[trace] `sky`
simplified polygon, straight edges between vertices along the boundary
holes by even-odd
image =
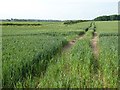
[[[12,18],[21,19],[46,19],[65,20],[89,19],[93,19],[98,16],[106,15],[117,14],[118,12],[118,1],[120,0],[0,0],[0,19],[8,19]]]

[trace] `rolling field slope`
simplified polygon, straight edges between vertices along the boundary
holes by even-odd
[[[116,88],[118,80],[118,53],[118,21],[113,21],[103,22],[99,21],[95,22],[90,21],[88,22],[82,22],[74,24],[68,25],[63,24],[63,22],[26,22],[13,22],[12,21],[12,25],[5,25],[11,22],[3,22],[2,31],[2,44],[3,42],[2,51],[2,61],[3,67],[2,65],[3,73],[3,87],[7,87],[28,88],[82,88]],[[63,52],[64,48],[67,48],[67,50]],[[70,47],[70,43],[72,43]]]

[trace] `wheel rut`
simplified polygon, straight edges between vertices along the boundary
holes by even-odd
[[[99,38],[97,32],[94,32],[93,35],[93,37],[91,41],[91,45],[93,53],[93,59],[95,59],[91,61],[91,63],[93,67],[93,71],[95,76],[93,76],[96,80],[101,81],[102,79],[103,86],[104,88],[107,84],[103,74],[101,70],[101,66],[99,64],[99,52],[100,54],[99,48],[98,41],[99,43]]]
[[[97,32],[94,32],[93,34],[93,38],[91,42],[92,49],[93,53],[95,59],[98,60],[99,58],[99,52],[98,41],[98,37]]]
[[[68,51],[70,48],[74,46],[76,42],[84,37],[84,33],[83,35],[80,35],[74,39],[68,42],[68,44],[63,47],[61,51],[64,52]]]
[[[75,45],[77,41],[83,38],[84,38],[85,34],[83,34],[76,37],[76,38],[68,42],[69,43],[65,45],[61,50],[61,55],[65,53],[69,52],[70,49]],[[37,88],[38,88],[39,82],[40,81],[38,81],[35,86]]]

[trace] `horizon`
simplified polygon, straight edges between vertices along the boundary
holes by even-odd
[[[23,0],[19,1],[13,0],[10,1],[4,0],[1,5],[0,8],[1,13],[0,15],[0,19],[12,19],[10,18],[17,19],[30,19],[47,20],[92,20],[97,17],[99,16],[110,15],[118,14],[118,1],[120,0],[109,0],[103,1],[105,0],[97,1],[93,0],[89,1],[85,0],[73,0],[75,1],[69,0],[65,0],[67,1],[61,0],[43,0],[45,1],[38,0],[32,1],[34,0]],[[6,6],[6,8],[2,8],[5,6]],[[8,3],[5,2],[7,1]]]
[[[4,19],[0,19],[1,20],[16,20],[14,19],[21,20],[42,20],[40,21],[44,20],[42,21],[46,20],[50,21],[49,20],[53,21],[51,20],[56,21],[54,20],[58,21],[56,20],[61,21],[66,21],[64,20],[52,19],[38,19],[30,18],[26,19],[22,18],[21,19],[17,18],[8,18]],[[112,14],[108,15],[101,15],[96,17],[92,19],[72,19],[75,20],[93,20],[98,17],[105,16],[118,15],[120,15],[120,14]],[[69,20],[70,20],[70,19],[69,18]]]

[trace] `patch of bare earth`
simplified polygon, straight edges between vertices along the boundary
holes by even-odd
[[[79,36],[72,40],[68,42],[69,43],[62,48],[62,52],[64,52],[70,49],[76,42],[78,40],[82,39],[84,35],[79,35]]]
[[[98,36],[96,32],[94,32],[94,33],[91,45],[92,45],[93,54],[95,59],[98,60],[99,54],[99,48],[97,44],[98,42]]]

